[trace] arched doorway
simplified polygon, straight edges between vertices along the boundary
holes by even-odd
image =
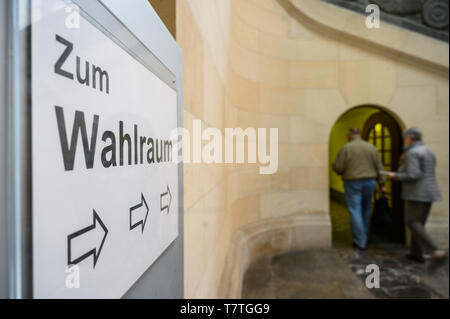
[[[382,108],[375,106],[360,106],[352,109],[341,115],[333,127],[330,136],[329,150],[330,180],[330,210],[333,232],[333,245],[351,245],[352,241],[352,237],[349,222],[349,214],[346,208],[345,201],[343,183],[341,177],[334,173],[331,167],[340,149],[348,142],[346,136],[350,128],[357,127],[361,129],[363,139],[375,145],[378,150],[386,171],[394,171],[398,169],[399,161],[402,150],[402,125],[397,121],[395,117]],[[386,185],[386,195],[388,198],[395,230],[394,233],[396,236],[389,238],[399,242],[404,242],[405,234],[405,230],[403,220],[403,208],[402,201],[400,197],[400,184],[388,181]],[[374,200],[380,196],[377,192],[374,198]],[[381,236],[387,239],[389,237]]]

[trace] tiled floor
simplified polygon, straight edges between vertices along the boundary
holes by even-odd
[[[348,226],[348,215],[345,208],[333,202],[334,244],[334,248],[329,250],[291,252],[286,254],[264,258],[252,265],[246,273],[243,285],[243,298],[414,298],[449,298],[449,267],[448,260],[438,265],[428,262],[424,264],[413,263],[403,257],[407,249],[402,245],[374,239],[366,252],[354,251],[351,247],[351,237]],[[380,288],[367,289],[365,283],[367,275],[366,266],[374,263],[380,270]]]
[[[420,264],[409,261],[404,256],[405,252],[405,248],[394,244],[390,245],[385,243],[384,244],[374,245],[364,252],[356,252],[351,249],[337,248],[335,249],[345,263],[363,283],[366,279],[366,275],[365,270],[367,265],[373,264],[378,266],[380,270],[380,289],[369,289],[375,298],[390,298],[413,299],[418,298],[422,299],[449,298],[449,268],[448,259],[442,263],[436,264],[429,261],[425,264]]]

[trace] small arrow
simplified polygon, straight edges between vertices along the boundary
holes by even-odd
[[[143,194],[141,192],[141,203],[134,206],[130,208],[130,230],[131,230],[141,225],[142,229],[142,233],[143,233],[147,219],[149,210],[149,208]]]
[[[161,194],[160,197],[160,208],[161,212],[165,211],[166,209],[166,213],[169,214],[170,207],[172,199],[172,197],[169,186],[167,184],[167,190],[166,192]]]
[[[93,224],[69,235],[68,236],[68,265],[74,265],[79,263],[93,254],[93,268],[95,268],[97,262],[101,252],[108,233],[108,230],[94,209],[93,211]],[[101,226],[97,228],[97,222]],[[72,255],[78,256],[76,258]]]

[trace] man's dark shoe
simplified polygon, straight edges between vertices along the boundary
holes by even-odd
[[[419,263],[423,264],[424,262],[425,264],[425,258],[421,256],[411,255],[413,254],[407,254],[405,257],[409,260]]]
[[[361,251],[365,251],[368,249],[365,247],[361,247],[358,245],[354,243],[353,242],[353,247],[357,250]]]

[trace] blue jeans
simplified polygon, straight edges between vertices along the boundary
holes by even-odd
[[[365,180],[348,181],[344,182],[345,194],[347,206],[350,213],[350,222],[354,243],[361,248],[366,248],[370,229],[372,200],[376,187],[376,180],[372,179]]]

